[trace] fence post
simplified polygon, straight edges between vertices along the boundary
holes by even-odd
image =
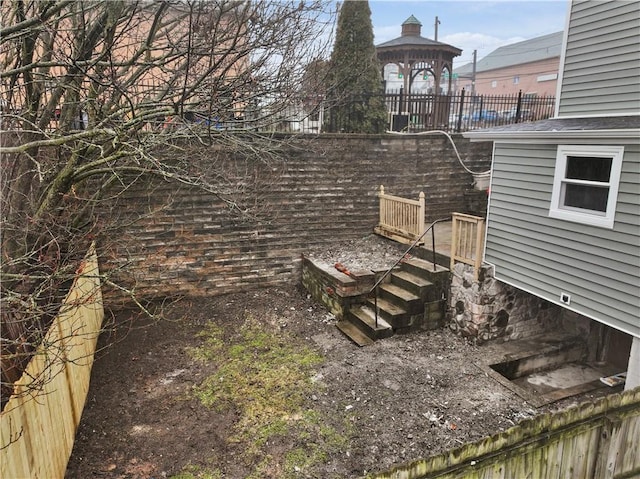
[[[383,199],[384,193],[384,186],[380,184],[380,188],[378,196],[379,198],[379,224],[382,225],[384,224],[384,197]]]
[[[519,123],[521,118],[522,102],[522,90],[519,90],[518,94],[518,98],[517,102],[515,119],[515,123]]]
[[[476,227],[475,254],[475,258],[474,271],[475,279],[477,282],[479,274],[479,270],[482,264],[484,245],[484,224],[486,220],[482,219],[477,222]]]
[[[454,272],[453,271],[455,264],[455,256],[457,255],[458,233],[458,218],[457,213],[452,213],[452,225],[451,242],[450,265],[450,271]]]
[[[461,127],[462,119],[464,108],[465,93],[465,89],[463,88],[461,92],[459,109],[458,110],[458,116],[456,120],[456,122],[455,131],[459,133],[461,131]]]
[[[421,191],[419,195],[419,206],[418,229],[417,236],[421,235],[424,231],[425,227],[425,194]]]

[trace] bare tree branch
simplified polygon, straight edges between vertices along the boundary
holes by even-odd
[[[89,242],[97,239],[105,252],[112,249],[109,242],[122,240],[115,232],[127,220],[111,207],[134,183],[151,175],[189,187],[201,188],[224,200],[231,210],[250,218],[260,201],[248,196],[248,181],[238,181],[238,175],[251,171],[203,170],[200,162],[182,153],[185,145],[202,145],[221,155],[232,155],[266,165],[277,164],[280,143],[264,133],[275,129],[284,112],[299,108],[302,83],[309,65],[327,58],[333,16],[323,1],[153,0],[134,1],[22,0],[0,3],[3,24],[0,30],[0,191],[2,266],[0,279],[2,327],[2,397],[6,398],[15,376],[43,336],[42,332],[56,314]],[[105,276],[103,284],[127,294],[132,302],[147,313],[152,313],[135,293],[135,283],[123,285],[113,276]],[[127,259],[113,258],[126,267]]]

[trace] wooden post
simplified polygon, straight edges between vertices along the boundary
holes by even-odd
[[[417,236],[421,235],[425,229],[425,194],[421,191],[419,195],[419,208],[418,227]]]
[[[451,241],[450,264],[450,271],[454,272],[453,270],[455,263],[455,258],[457,254],[458,236],[458,218],[457,213],[453,213],[452,218],[452,234]]]
[[[384,210],[386,205],[384,203],[384,186],[380,184],[380,188],[378,196],[379,196],[379,225],[383,226],[384,222],[384,219],[385,215]]]
[[[476,225],[475,257],[475,261],[474,268],[475,279],[478,280],[479,270],[482,264],[482,259],[484,247],[484,219],[479,219]]]

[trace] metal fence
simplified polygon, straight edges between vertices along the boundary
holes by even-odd
[[[207,98],[192,98],[177,108],[178,114],[155,117],[145,127],[149,130],[176,129],[185,124],[203,125],[216,130],[256,130],[312,133],[329,132],[352,132],[354,123],[360,124],[370,105],[384,103],[387,113],[386,130],[402,132],[416,132],[439,129],[451,132],[458,132],[501,125],[550,118],[554,113],[555,97],[544,97],[520,93],[511,95],[476,95],[463,91],[454,94],[426,93],[406,93],[401,89],[379,95],[361,95],[343,98],[335,107],[324,101],[321,94],[314,95],[312,101],[308,97],[292,98],[287,108],[278,105],[279,111],[274,113],[269,102],[263,104],[236,99],[216,100],[215,105]],[[21,129],[25,106],[24,89],[0,85],[0,110],[2,114],[2,129]],[[136,114],[148,117],[159,105],[160,86],[153,82],[141,82],[128,92],[127,98],[135,98]],[[88,94],[90,90],[88,83],[80,91],[79,98],[72,104],[66,103],[64,107],[73,109],[76,116],[71,128],[81,130],[89,127],[91,115],[97,115],[96,109],[88,108]],[[46,121],[45,131],[57,131],[62,110],[59,106]],[[132,113],[124,113],[122,117],[109,116],[110,124],[130,121]],[[47,103],[52,92],[44,89],[42,101]],[[166,103],[175,93],[168,91],[162,100]],[[104,122],[105,118],[93,118]]]
[[[387,107],[389,130],[403,132],[416,132],[440,129],[452,132],[458,132],[509,124],[546,119],[553,115],[556,97],[548,96],[534,96],[520,93],[511,95],[473,95],[463,90],[456,94],[405,93],[401,90],[384,93],[384,102]],[[339,108],[348,110],[351,101],[347,99]],[[331,125],[331,131],[341,132],[340,125]],[[330,108],[324,108],[324,118],[330,117]],[[352,104],[362,104],[362,100],[359,96]]]

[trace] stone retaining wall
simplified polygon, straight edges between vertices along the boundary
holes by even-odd
[[[465,212],[478,208],[477,193],[465,196],[472,189],[473,178],[459,163],[446,137],[385,135],[323,135],[316,137],[298,137],[291,144],[260,160],[223,156],[211,147],[188,145],[184,154],[203,165],[220,189],[222,198],[206,192],[160,180],[141,182],[119,199],[122,225],[127,223],[119,250],[104,253],[110,266],[130,261],[135,275],[127,279],[135,282],[138,295],[142,297],[161,297],[169,295],[215,295],[278,284],[299,282],[301,255],[313,247],[322,246],[330,247],[335,242],[357,239],[372,233],[379,216],[377,193],[381,183],[390,194],[414,198],[423,190],[426,196],[427,221],[447,216],[454,212]],[[471,143],[457,135],[456,145],[468,167],[476,171],[488,170],[491,160],[491,143]],[[128,224],[129,219],[143,216],[139,222]]]
[[[378,279],[384,274],[387,270],[369,271],[351,271],[348,275],[338,270],[332,265],[327,264],[322,261],[307,258],[303,258],[302,262],[301,283],[316,301],[325,305],[330,312],[342,320],[351,306],[364,300]]]

